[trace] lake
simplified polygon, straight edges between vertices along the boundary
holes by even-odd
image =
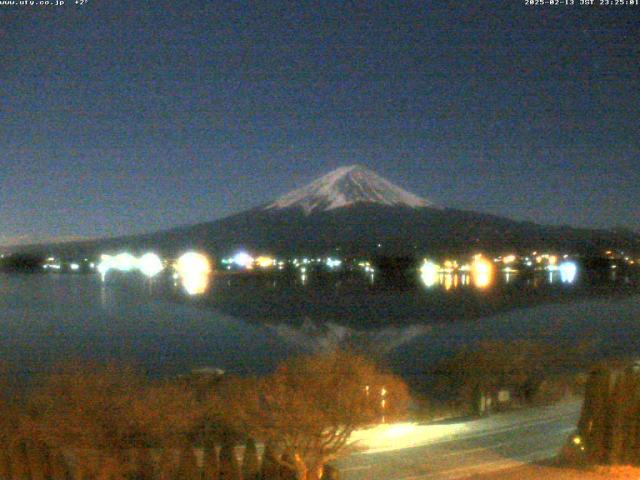
[[[433,363],[461,347],[479,340],[527,338],[569,343],[584,339],[593,340],[597,355],[640,354],[640,295],[578,297],[509,309],[487,316],[436,323],[406,321],[384,325],[363,323],[362,328],[354,327],[353,322],[321,321],[310,318],[275,321],[269,318],[241,318],[223,313],[206,301],[172,292],[163,279],[151,281],[135,275],[125,275],[104,282],[96,275],[35,274],[31,275],[1,274],[0,279],[0,362],[6,362],[25,375],[41,372],[56,364],[79,361],[113,361],[131,363],[155,375],[171,375],[206,366],[241,374],[269,372],[281,360],[293,353],[342,344],[363,342],[376,350],[397,373],[416,378],[429,369]]]

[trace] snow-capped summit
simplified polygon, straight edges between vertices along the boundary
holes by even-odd
[[[267,209],[301,208],[308,214],[318,211],[326,211],[361,203],[372,203],[393,206],[404,206],[414,208],[435,206],[432,202],[417,196],[393,184],[369,169],[359,165],[354,165],[338,168],[303,187],[292,191],[265,207]]]

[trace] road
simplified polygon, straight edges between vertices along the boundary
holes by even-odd
[[[378,427],[374,429],[357,433],[355,437],[363,451],[352,454],[337,463],[343,480],[452,480],[509,468],[555,456],[570,433],[576,428],[580,410],[580,401],[548,407],[540,407],[493,415],[489,417],[465,422],[440,423],[432,425],[398,424]]]

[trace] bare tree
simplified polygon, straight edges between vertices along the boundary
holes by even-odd
[[[344,454],[347,449],[350,436],[356,429],[366,427],[404,414],[408,401],[408,390],[404,382],[394,376],[380,372],[373,363],[360,356],[344,352],[334,352],[294,358],[280,365],[275,373],[258,381],[245,380],[225,383],[218,393],[218,403],[216,407],[226,411],[226,417],[233,420],[238,431],[244,429],[250,434],[270,444],[284,456],[278,458],[279,463],[295,471],[299,480],[316,480],[321,477],[324,464]]]
[[[194,451],[190,443],[186,442],[180,451],[178,466],[175,476],[175,480],[199,480],[201,476],[197,463]]]
[[[218,480],[219,472],[219,464],[218,455],[216,451],[215,445],[210,442],[205,445],[204,449],[203,462],[203,476],[204,480]]]
[[[261,470],[260,480],[280,480],[279,469],[279,463],[275,453],[273,445],[271,443],[267,443],[264,450],[263,455]]]
[[[245,447],[242,464],[242,472],[243,480],[259,480],[260,467],[255,441],[249,437],[246,442]]]
[[[220,452],[219,461],[219,480],[241,480],[241,473],[240,469],[234,448],[234,444],[228,439],[223,442]]]
[[[44,480],[50,477],[49,453],[47,445],[43,442],[31,440],[26,445],[27,457],[29,462],[30,476],[31,480]]]
[[[171,480],[175,477],[175,473],[177,469],[177,465],[176,450],[171,446],[164,446],[161,450],[159,459],[158,460],[158,468],[159,474],[158,476],[159,480]]]
[[[52,452],[50,457],[51,475],[52,480],[71,480],[71,473],[66,459],[62,453],[63,452]]]

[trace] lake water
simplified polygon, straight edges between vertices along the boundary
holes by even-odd
[[[224,314],[206,303],[166,295],[162,286],[134,276],[103,282],[95,275],[4,275],[0,276],[0,360],[27,374],[45,370],[52,365],[81,360],[129,362],[156,375],[183,373],[202,366],[217,367],[235,373],[263,373],[272,370],[278,362],[293,353],[335,345],[345,342],[365,342],[382,354],[396,372],[413,377],[425,372],[437,360],[463,346],[479,340],[531,338],[557,342],[590,339],[596,344],[597,354],[640,354],[640,294],[611,298],[577,298],[569,302],[553,303],[514,309],[490,316],[430,325],[423,322],[413,324],[381,325],[362,329],[332,321],[269,322],[269,318],[245,320]]]

